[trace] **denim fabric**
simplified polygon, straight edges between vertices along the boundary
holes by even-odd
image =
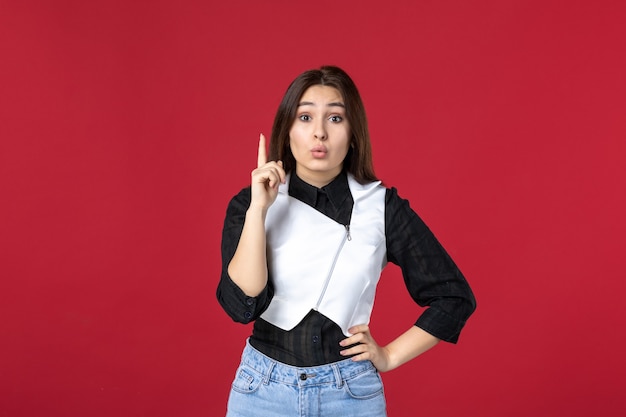
[[[381,377],[370,361],[353,362],[349,359],[325,365],[310,367],[296,367],[280,363],[262,354],[247,343],[231,389],[228,405],[227,417],[248,417],[252,416],[267,417],[281,416],[298,417],[336,417],[340,416],[379,417],[386,416],[386,406]]]

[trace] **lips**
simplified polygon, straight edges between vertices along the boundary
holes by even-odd
[[[327,152],[327,148],[325,146],[321,145],[316,145],[318,146],[314,146],[311,150],[313,152],[322,152],[326,153]]]
[[[312,148],[311,149],[311,153],[314,158],[321,158],[325,157],[327,153],[327,149],[324,145],[319,145]]]

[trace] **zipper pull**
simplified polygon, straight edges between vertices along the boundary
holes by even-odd
[[[346,229],[347,240],[350,241],[351,241],[350,229],[350,225],[344,225],[344,226]]]

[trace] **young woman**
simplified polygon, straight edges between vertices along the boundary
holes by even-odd
[[[386,416],[386,407],[380,373],[394,369],[435,346],[440,340],[455,343],[464,324],[475,308],[474,297],[463,275],[427,227],[394,188],[385,188],[374,174],[366,115],[358,90],[348,75],[341,68],[326,66],[303,73],[292,82],[279,106],[273,126],[268,159],[264,135],[260,136],[257,168],[252,171],[251,184],[232,199],[227,210],[222,239],[223,270],[217,292],[218,300],[233,320],[243,323],[254,321],[253,331],[245,346],[229,398],[227,416]],[[368,327],[377,283],[387,260],[400,266],[408,291],[417,304],[427,307],[411,327],[385,347],[377,344]]]

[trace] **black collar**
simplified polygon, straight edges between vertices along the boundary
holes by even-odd
[[[351,212],[352,201],[351,197],[347,202],[347,198],[352,195],[348,184],[347,174],[343,171],[328,184],[321,188],[319,188],[307,183],[296,175],[295,171],[292,170],[288,193],[292,197],[298,199],[311,206],[316,207],[319,193],[326,193],[330,202],[336,210],[341,210],[342,206],[349,202]]]

